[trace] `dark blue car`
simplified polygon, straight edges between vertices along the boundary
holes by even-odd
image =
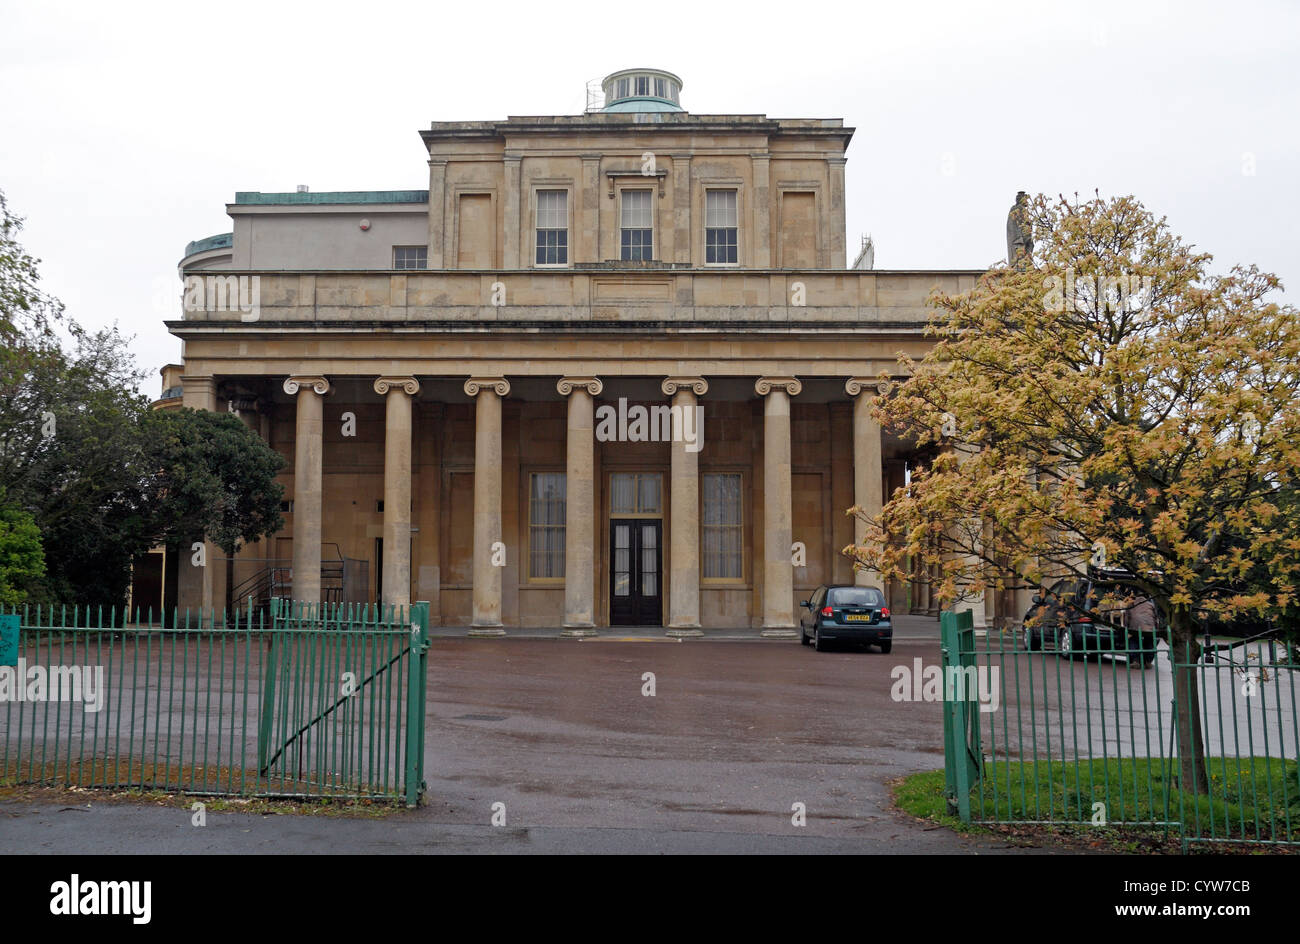
[[[879,646],[882,653],[890,653],[892,646],[892,628],[891,615],[882,591],[876,588],[851,585],[825,585],[817,588],[810,599],[801,602],[801,606],[806,612],[800,615],[801,640],[804,645],[812,644],[817,651],[824,651],[831,643],[842,642]]]

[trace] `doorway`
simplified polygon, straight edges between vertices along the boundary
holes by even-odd
[[[633,518],[615,518],[610,521],[610,547],[612,552],[610,571],[610,625],[635,626],[662,626],[662,521],[657,519]]]

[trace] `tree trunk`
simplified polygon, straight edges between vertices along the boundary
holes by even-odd
[[[1197,667],[1199,663],[1202,649],[1190,610],[1186,607],[1176,607],[1171,617],[1172,643],[1171,659],[1177,715],[1176,734],[1180,770],[1179,787],[1198,795],[1208,792]]]

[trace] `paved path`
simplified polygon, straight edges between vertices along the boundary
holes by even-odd
[[[1003,844],[923,827],[891,810],[886,782],[905,773],[942,767],[940,705],[890,700],[890,669],[918,658],[937,659],[937,641],[899,639],[892,655],[855,651],[817,653],[794,642],[614,641],[618,636],[588,640],[439,638],[431,644],[425,806],[381,820],[209,813],[206,828],[192,828],[187,809],[103,803],[90,796],[90,809],[12,802],[0,805],[0,852],[467,852],[789,852],[964,853],[1004,851]],[[796,802],[806,808],[806,826],[791,824]],[[504,804],[505,826],[492,826],[494,804]],[[642,695],[645,673],[654,673],[655,696]]]

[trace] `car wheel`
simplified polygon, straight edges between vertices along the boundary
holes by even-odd
[[[1057,652],[1060,657],[1072,660],[1075,656],[1073,642],[1073,634],[1070,628],[1057,629]]]
[[[889,654],[892,649],[892,640],[879,643],[879,647],[882,654]]]
[[[823,640],[816,627],[814,627],[813,634],[813,645],[815,650],[819,652],[826,651],[828,647],[828,643]]]
[[[1033,631],[1030,626],[1026,625],[1022,627],[1022,642],[1023,646],[1026,651],[1036,651],[1039,647],[1035,639]]]

